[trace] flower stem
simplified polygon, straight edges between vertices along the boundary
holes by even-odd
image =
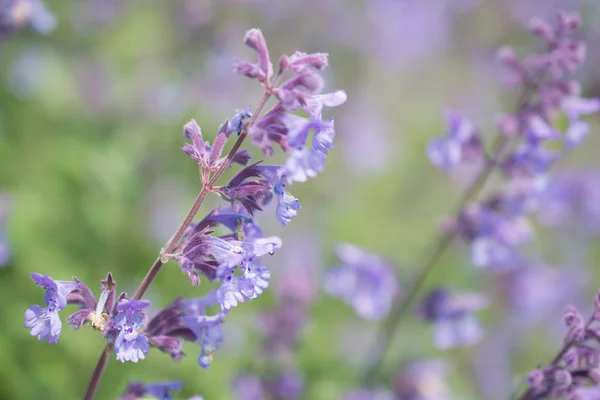
[[[113,346],[111,343],[107,343],[100,357],[94,370],[91,378],[85,393],[83,400],[93,400],[96,391],[105,368],[108,362],[109,357]]]
[[[171,253],[178,245],[185,232],[192,222],[207,196],[213,189],[214,184],[229,166],[233,158],[248,134],[249,128],[255,123],[271,95],[271,89],[276,83],[279,78],[279,74],[274,80],[272,84],[267,87],[264,94],[250,119],[239,136],[218,170],[213,175],[208,183],[202,187],[191,208],[183,221],[175,233],[162,249],[158,257],[148,271],[136,290],[133,299],[137,300],[141,299],[165,263],[161,260],[163,254]],[[83,400],[93,400],[113,347],[113,343],[107,343],[94,370],[85,393]]]
[[[395,304],[388,319],[383,324],[370,355],[370,360],[363,379],[366,384],[372,383],[380,368],[386,352],[401,321],[407,312],[427,278],[441,256],[452,243],[456,237],[455,231],[442,231],[433,241],[425,255],[423,265],[415,279],[409,292],[403,300]],[[502,152],[504,147],[508,141],[506,136],[499,135],[492,145],[491,156],[487,158],[486,164],[476,179],[465,192],[455,215],[470,201],[477,196],[489,177],[496,163],[497,158]]]

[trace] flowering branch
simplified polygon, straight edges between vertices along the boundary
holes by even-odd
[[[163,254],[171,253],[176,247],[198,212],[209,192],[213,192],[213,185],[223,173],[230,165],[234,156],[246,137],[248,129],[250,128],[262,111],[266,102],[272,94],[271,89],[272,85],[268,85],[263,96],[250,120],[245,126],[241,134],[238,138],[219,169],[215,172],[208,183],[203,183],[200,191],[186,217],[170,240],[165,245],[159,256],[148,271],[136,290],[133,299],[137,300],[141,299],[167,260],[163,261]],[[108,357],[112,349],[112,343],[108,343],[105,347],[91,377],[83,399],[88,400],[93,399],[97,388],[104,370],[107,364]]]
[[[72,281],[60,281],[32,272],[31,277],[36,284],[46,289],[46,309],[34,304],[25,313],[25,327],[31,329],[30,334],[50,343],[57,343],[62,327],[59,312],[69,304],[78,305],[80,309],[67,318],[68,325],[77,330],[87,323],[102,333],[107,342],[87,387],[84,400],[93,400],[112,349],[120,362],[144,360],[152,345],[178,362],[183,356],[183,341],[190,341],[200,345],[199,365],[206,369],[211,365],[214,351],[219,349],[223,339],[222,323],[231,309],[246,301],[258,297],[269,286],[270,270],[259,260],[282,246],[279,237],[266,237],[253,218],[254,212],[259,211],[273,199],[277,198],[276,218],[285,226],[298,213],[301,203],[285,190],[286,184],[305,181],[324,170],[325,157],[332,148],[335,135],[333,119],[322,121],[322,108],[342,105],[347,98],[343,91],[320,94],[324,82],[318,72],[327,66],[327,53],[309,54],[298,52],[280,57],[278,73],[274,75],[265,40],[259,29],[251,29],[246,34],[244,43],[258,53],[258,63],[237,60],[234,68],[236,72],[259,81],[265,91],[253,114],[247,108],[236,112],[235,116],[221,125],[212,145],[203,139],[200,127],[193,119],[184,126],[184,136],[192,143],[185,143],[182,150],[197,163],[202,187],[185,219],[163,248],[132,297],[123,292],[116,298],[116,285],[110,273],[102,283],[102,294],[97,301],[90,289],[75,276]],[[149,319],[143,310],[151,304],[142,298],[161,269],[170,260],[175,260],[193,285],[199,285],[201,275],[212,281],[220,281],[220,287],[209,291],[202,297],[184,300],[177,299]],[[284,166],[264,165],[260,162],[247,165],[251,158],[249,151],[239,149],[247,137],[267,155],[273,154],[273,142],[290,155]],[[129,398],[137,393],[165,393],[181,386],[177,382],[149,385],[134,381],[127,390],[123,398]],[[210,192],[230,202],[230,206],[218,207],[198,222],[192,222]],[[234,163],[244,166],[225,186],[214,186],[218,180]],[[235,132],[237,139],[225,157],[220,157],[227,142]],[[271,97],[277,97],[277,104],[264,114],[263,110]],[[217,236],[213,228],[221,225],[232,233]],[[207,315],[207,307],[218,306],[220,311],[213,315]],[[279,86],[280,78],[286,72],[293,75]],[[301,110],[309,116],[304,118],[296,113]]]
[[[402,319],[406,315],[422,286],[442,255],[457,238],[461,237],[471,243],[473,263],[478,266],[513,267],[521,261],[511,248],[529,237],[528,223],[518,214],[523,212],[524,198],[534,192],[532,183],[536,177],[545,174],[560,156],[544,147],[543,142],[563,139],[548,121],[561,109],[568,115],[571,125],[565,134],[565,148],[569,149],[581,143],[587,133],[587,124],[579,120],[580,115],[598,111],[600,105],[598,101],[578,98],[578,85],[568,77],[583,62],[584,44],[572,38],[572,33],[580,24],[578,17],[567,13],[559,13],[559,23],[556,29],[540,20],[532,20],[531,31],[545,41],[548,47],[545,53],[535,55],[521,62],[510,49],[502,49],[499,54],[502,62],[512,73],[511,80],[525,88],[519,101],[515,115],[501,117],[498,122],[499,133],[487,154],[484,150],[479,133],[470,122],[452,113],[447,114],[450,127],[448,137],[436,139],[429,145],[428,154],[432,163],[440,168],[448,170],[463,162],[473,159],[483,159],[483,167],[475,180],[466,191],[452,220],[430,245],[410,290],[403,300],[395,304],[381,328],[371,353],[364,377],[365,384],[372,384],[394,335]],[[507,177],[513,179],[516,187],[515,193],[496,193],[492,198],[473,205],[468,204],[477,198],[496,166]],[[512,148],[518,139],[524,139],[520,147]]]
[[[596,384],[600,381],[600,352],[585,342],[596,343],[600,342],[600,336],[597,328],[593,328],[592,324],[598,321],[600,306],[600,291],[595,300],[595,310],[586,323],[580,313],[572,306],[567,307],[563,320],[569,330],[562,347],[547,367],[534,370],[527,375],[528,389],[517,400],[533,400],[551,397],[562,397],[570,399],[577,399],[584,395],[586,389],[581,387],[586,381]]]

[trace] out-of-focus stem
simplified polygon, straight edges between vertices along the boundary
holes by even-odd
[[[382,365],[385,354],[401,321],[406,314],[416,297],[419,291],[441,256],[457,236],[454,231],[443,231],[436,236],[423,257],[423,262],[410,290],[404,299],[393,307],[387,320],[383,323],[371,353],[364,376],[364,382],[367,386],[372,383]],[[464,206],[479,194],[494,169],[500,162],[506,147],[512,141],[501,132],[494,140],[484,160],[484,167],[475,180],[468,188],[464,194],[454,215],[458,215]],[[519,113],[527,107],[533,96],[537,91],[547,72],[543,69],[538,75],[529,80],[517,103],[516,109]],[[519,121],[521,125],[525,122]]]
[[[383,324],[370,355],[369,363],[365,373],[364,381],[368,384],[372,382],[381,366],[386,351],[389,347],[396,329],[415,299],[419,291],[441,256],[454,240],[456,236],[455,231],[442,231],[433,241],[426,251],[422,265],[406,297],[393,307],[388,318]],[[459,204],[456,214],[457,215],[463,207],[477,196],[487,180],[496,164],[496,160],[503,150],[508,141],[506,136],[499,135],[492,145],[491,156],[486,158],[486,163],[474,182],[468,188]]]

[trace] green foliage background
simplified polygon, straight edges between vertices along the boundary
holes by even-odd
[[[115,17],[98,26],[85,21],[80,7],[91,2],[59,0],[46,2],[58,18],[58,28],[46,37],[25,29],[0,46],[0,188],[12,197],[7,231],[15,253],[12,263],[0,271],[1,326],[0,331],[0,399],[75,399],[82,395],[104,343],[100,334],[88,328],[75,332],[65,325],[58,344],[51,346],[30,337],[22,325],[25,308],[43,301],[43,291],[34,286],[28,275],[32,270],[61,280],[77,276],[98,292],[100,280],[111,270],[121,290],[133,292],[163,244],[152,232],[156,215],[163,216],[158,229],[163,240],[177,225],[200,188],[194,164],[181,152],[183,123],[195,117],[209,139],[235,109],[255,105],[261,94],[258,86],[214,65],[215,54],[254,57],[242,44],[243,31],[254,26],[263,30],[275,61],[281,52],[322,51],[332,54],[327,77],[328,89],[346,88],[349,103],[329,114],[335,115],[339,144],[329,157],[325,174],[291,190],[304,204],[298,217],[284,230],[276,222],[272,210],[259,217],[267,233],[281,236],[290,249],[267,262],[274,271],[273,285],[286,274],[288,263],[310,263],[318,283],[324,267],[334,264],[333,246],[341,239],[383,254],[397,263],[400,280],[407,283],[444,216],[453,211],[460,196],[461,184],[430,166],[425,157],[426,142],[444,130],[442,110],[448,105],[468,112],[482,127],[488,138],[493,132],[493,119],[497,109],[509,110],[517,92],[501,90],[499,70],[493,68],[494,49],[507,42],[525,51],[537,45],[509,15],[510,2],[490,0],[455,18],[442,43],[422,56],[394,62],[375,55],[369,45],[355,43],[358,37],[401,52],[406,43],[427,39],[417,36],[383,44],[374,32],[363,2],[274,2],[132,1],[116,6]],[[263,296],[234,310],[227,321],[225,346],[207,372],[196,366],[197,347],[185,347],[189,356],[177,365],[159,351],[151,351],[146,361],[135,364],[120,364],[112,357],[98,393],[98,399],[116,399],[129,380],[154,381],[179,380],[184,382],[183,398],[199,393],[206,399],[232,398],[231,380],[253,360],[259,348],[256,315],[275,304],[270,289]],[[298,363],[307,380],[307,399],[334,399],[354,386],[359,372],[346,358],[364,357],[374,324],[359,321],[347,306],[320,295],[298,350]],[[470,360],[476,348],[442,353],[432,348],[428,327],[410,317],[403,325],[386,360],[390,372],[404,361],[422,357],[453,358],[455,364],[448,379],[458,399],[479,398]],[[492,277],[472,270],[463,247],[455,246],[443,259],[426,286],[444,283],[461,289],[489,291]],[[515,383],[524,372],[547,359],[560,342],[560,330],[549,339],[541,326],[517,343],[518,355],[512,358]],[[192,288],[176,264],[168,264],[147,294],[156,309],[178,296],[200,296],[210,284]],[[593,134],[588,146],[577,151],[567,164],[594,165],[598,139]],[[340,350],[341,339],[353,328],[366,332],[348,350]],[[492,331],[504,312],[497,304],[482,315]],[[367,106],[378,112],[377,126],[361,119],[360,111]],[[547,247],[546,234],[535,245],[540,253],[555,258],[557,249]],[[305,243],[317,250],[318,258],[302,260]],[[15,64],[25,53],[41,57],[28,64]],[[362,167],[366,159],[382,163],[383,168],[372,170]],[[365,148],[364,153],[348,153],[354,142]],[[591,85],[596,84],[592,66],[584,77]],[[207,213],[218,201],[212,198],[200,212]],[[381,150],[367,151],[369,142],[375,142]],[[586,32],[591,36],[597,27],[593,22]],[[20,75],[26,76],[25,83],[14,81]],[[595,278],[588,289],[600,284]],[[196,26],[187,20],[196,16]]]

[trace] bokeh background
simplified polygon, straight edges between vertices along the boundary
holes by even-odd
[[[286,277],[303,276],[317,292],[295,353],[297,366],[305,378],[305,399],[336,399],[355,386],[377,323],[360,320],[346,304],[322,294],[322,276],[335,263],[334,245],[343,240],[379,253],[395,262],[401,285],[410,279],[444,217],[454,209],[469,178],[469,170],[450,177],[430,166],[424,153],[428,140],[444,131],[443,110],[450,107],[473,119],[487,135],[493,134],[496,115],[513,109],[518,92],[505,86],[495,56],[497,48],[510,43],[522,54],[540,47],[524,28],[531,16],[551,17],[558,7],[582,10],[585,27],[582,34],[589,40],[588,62],[580,74],[587,96],[600,96],[600,8],[597,1],[505,0],[369,0],[361,1],[171,0],[50,0],[45,3],[56,17],[57,27],[46,36],[27,28],[0,42],[0,179],[6,239],[12,254],[0,271],[1,326],[0,331],[0,399],[75,399],[82,395],[105,340],[90,328],[75,332],[65,324],[59,343],[52,346],[30,337],[22,322],[25,308],[43,301],[43,291],[28,278],[31,270],[64,280],[76,275],[96,291],[109,270],[113,273],[120,290],[133,292],[162,245],[179,224],[199,189],[195,164],[179,149],[183,142],[182,125],[193,117],[211,141],[219,125],[237,109],[256,104],[262,92],[256,83],[231,72],[231,57],[253,55],[241,42],[247,28],[261,27],[273,57],[298,50],[330,52],[330,66],[326,73],[327,89],[346,89],[349,101],[329,113],[336,118],[337,142],[322,176],[291,189],[303,204],[300,215],[282,229],[270,209],[258,217],[265,232],[282,237],[285,248],[266,262],[273,272],[270,289],[259,298],[232,311],[225,323],[225,343],[207,372],[197,366],[197,346],[187,348],[188,357],[178,364],[159,351],[151,351],[145,362],[122,364],[112,358],[98,393],[98,399],[115,399],[131,379],[147,382],[181,380],[185,386],[179,398],[200,394],[206,399],[233,399],[233,379],[250,370],[261,345],[258,314],[275,306],[274,290]],[[525,251],[543,269],[510,287],[515,278],[476,270],[469,264],[467,249],[457,244],[445,255],[425,286],[447,285],[454,289],[487,293],[493,304],[481,314],[487,334],[479,345],[445,352],[433,348],[429,326],[413,316],[403,324],[385,361],[390,374],[410,360],[431,359],[445,364],[445,376],[424,385],[446,385],[453,399],[506,399],[527,371],[548,360],[560,345],[564,332],[560,323],[563,307],[570,302],[590,311],[593,293],[600,284],[598,240],[593,231],[575,222],[551,228],[539,226],[536,239]],[[164,268],[147,294],[156,310],[179,296],[201,296],[211,284],[192,287],[175,263]],[[600,175],[598,121],[591,120],[594,128],[586,146],[573,152],[554,173]],[[214,197],[201,209],[201,215],[219,203]]]

